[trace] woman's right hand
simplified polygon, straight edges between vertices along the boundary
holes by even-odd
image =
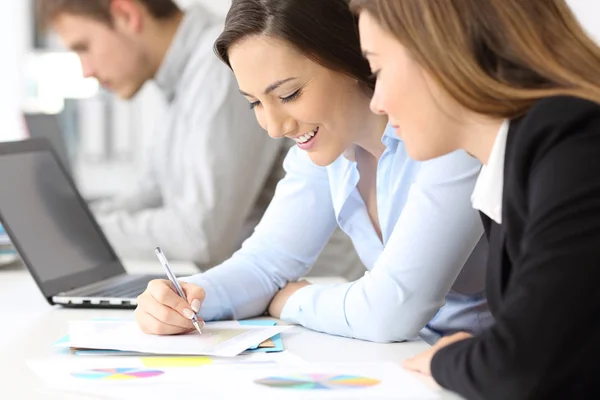
[[[190,332],[195,329],[190,319],[198,312],[205,297],[205,291],[201,287],[184,282],[179,282],[186,297],[187,301],[183,299],[177,294],[170,281],[166,280],[154,280],[149,283],[147,288],[138,298],[138,304],[135,313],[137,322],[141,330],[145,333],[159,335],[172,335]],[[203,322],[199,318],[199,322],[202,328]]]

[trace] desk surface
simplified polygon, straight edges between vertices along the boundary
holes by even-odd
[[[53,354],[52,343],[66,333],[68,320],[81,319],[88,319],[97,317],[126,318],[131,316],[131,311],[113,310],[84,310],[64,309],[48,305],[26,270],[18,266],[0,270],[0,315],[2,323],[0,330],[0,399],[45,399],[52,400],[83,399],[82,395],[71,395],[46,388],[40,379],[29,370],[25,363],[29,360],[42,358]],[[386,361],[399,362],[426,349],[428,345],[423,342],[384,344],[372,343],[327,335],[308,330],[300,326],[284,332],[283,337],[286,348],[291,352],[310,362],[379,362]],[[131,272],[159,273],[161,267],[151,262],[129,262],[126,268]],[[174,272],[182,277],[196,271],[193,265],[173,263]],[[458,397],[448,392],[440,391],[441,399],[458,399]]]

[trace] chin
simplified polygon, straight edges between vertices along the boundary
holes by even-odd
[[[415,152],[408,150],[408,153],[409,157],[416,161],[420,161],[420,162],[429,160],[436,157],[432,156],[428,153],[422,152]]]
[[[408,154],[413,160],[422,162],[441,157],[450,153],[452,151],[445,151],[441,149],[436,149],[435,147],[415,148],[407,146],[407,150]]]
[[[128,86],[130,87],[125,87],[115,92],[118,97],[123,100],[130,100],[136,96],[140,91],[142,87],[143,86],[134,86],[136,87]]]
[[[326,167],[330,165],[338,159],[340,155],[336,154],[327,153],[318,151],[319,152],[308,152],[309,157],[314,164],[320,167]]]

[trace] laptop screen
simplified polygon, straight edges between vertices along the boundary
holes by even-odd
[[[60,292],[87,285],[123,272],[124,270],[71,180],[60,165],[47,140],[31,140],[20,142],[0,144],[0,216],[14,244],[47,298]]]
[[[26,114],[25,118],[30,138],[44,138],[49,140],[60,161],[66,168],[69,173],[71,173],[71,167],[67,147],[62,128],[59,121],[58,116],[54,115],[36,114]]]

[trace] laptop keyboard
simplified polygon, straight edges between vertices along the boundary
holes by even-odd
[[[138,279],[138,280],[127,282],[110,287],[105,288],[86,294],[86,297],[120,298],[135,298],[144,292],[149,281],[149,280],[142,279]]]

